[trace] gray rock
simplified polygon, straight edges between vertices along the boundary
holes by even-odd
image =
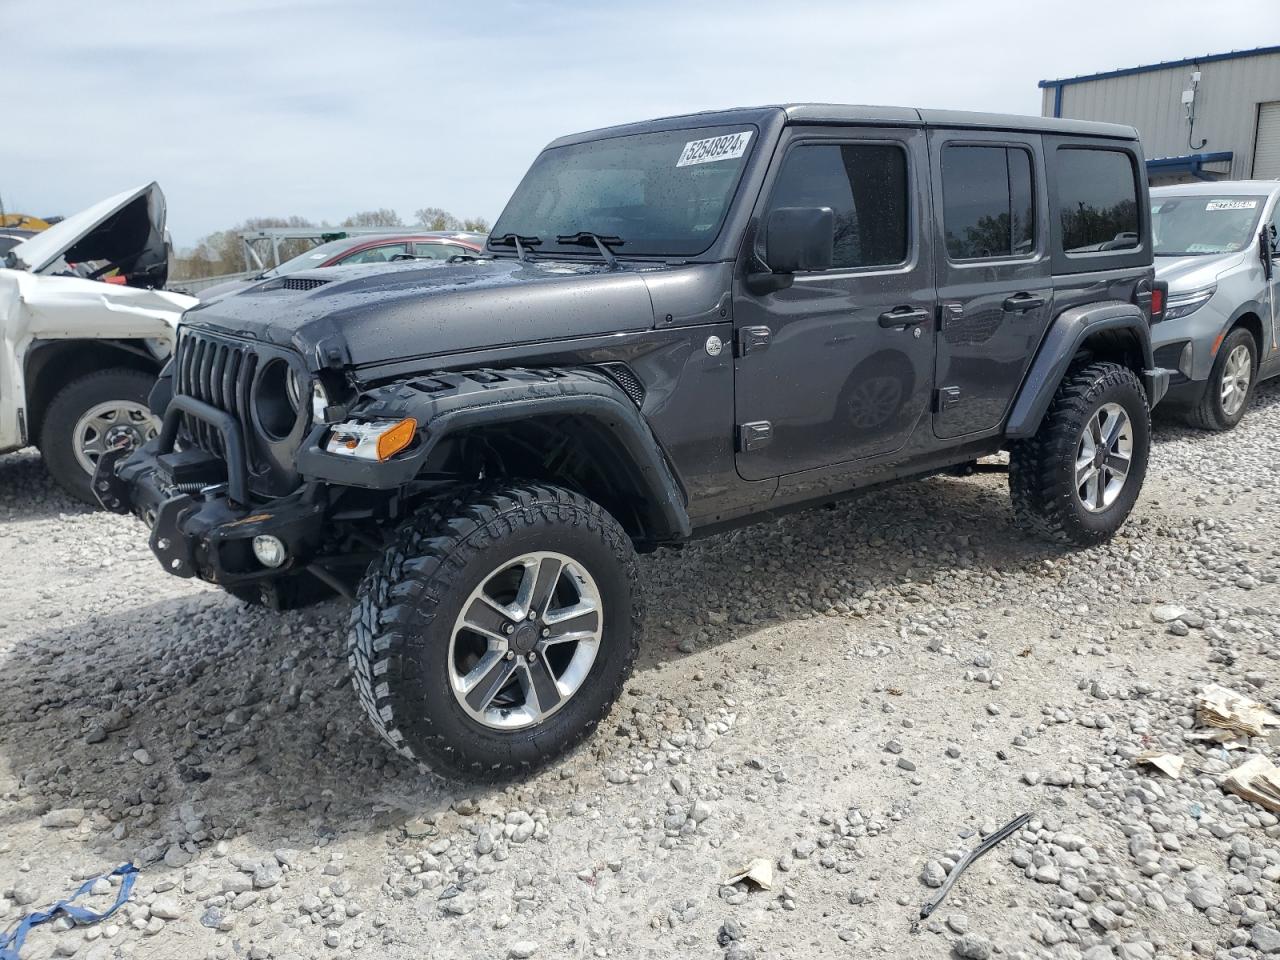
[[[85,813],[83,809],[78,807],[52,809],[42,817],[40,822],[43,827],[59,829],[72,828],[79,826],[84,819]]]
[[[534,955],[538,949],[538,942],[531,940],[520,940],[512,944],[508,951],[508,956],[514,960],[526,960]]]
[[[992,949],[990,941],[985,938],[975,934],[966,934],[958,939],[954,946],[955,951],[958,956],[967,960],[990,960]]]
[[[925,863],[920,876],[920,880],[927,886],[933,888],[938,888],[946,881],[947,873],[941,863],[936,860],[930,860]]]
[[[1249,942],[1256,950],[1265,955],[1280,954],[1280,930],[1270,924],[1257,924],[1252,929]]]
[[[152,916],[165,920],[175,920],[184,915],[183,909],[175,898],[167,896],[159,896],[152,902],[149,909]]]

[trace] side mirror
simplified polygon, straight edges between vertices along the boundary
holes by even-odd
[[[833,259],[834,231],[834,214],[830,207],[786,207],[772,210],[767,221],[765,259],[772,273],[786,275],[806,271],[816,271],[830,269]]]
[[[1259,231],[1259,253],[1265,278],[1269,281],[1273,278],[1274,262],[1277,252],[1272,240],[1269,227],[1265,226]]]

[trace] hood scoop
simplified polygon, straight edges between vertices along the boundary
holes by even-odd
[[[260,292],[282,289],[289,290],[305,291],[314,289],[330,282],[330,278],[296,277],[287,277],[271,280],[256,288]]]

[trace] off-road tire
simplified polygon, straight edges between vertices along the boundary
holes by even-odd
[[[258,606],[277,611],[300,609],[320,603],[334,595],[334,590],[311,574],[303,572],[270,579],[222,586],[227,593],[250,606]]]
[[[57,483],[70,495],[95,507],[99,505],[92,491],[92,476],[83,469],[75,455],[73,432],[82,416],[99,403],[116,400],[146,404],[155,380],[154,375],[138,370],[120,367],[101,370],[81,376],[63,387],[49,403],[39,430],[38,444],[47,470]]]
[[[631,540],[615,519],[596,503],[557,486],[532,483],[505,485],[438,500],[405,522],[362,580],[352,614],[348,650],[354,686],[363,707],[381,736],[403,756],[439,771],[471,779],[500,780],[524,774],[571,750],[594,730],[620,695],[639,650],[641,611],[638,566]],[[558,550],[584,565],[599,586],[603,605],[603,641],[589,673],[577,692],[556,712],[535,725],[511,731],[490,729],[470,718],[456,701],[447,676],[452,627],[468,595],[497,566],[528,551]]]
[[[1237,328],[1229,333],[1220,346],[1207,383],[1204,396],[1197,404],[1186,411],[1186,421],[1192,427],[1206,431],[1221,432],[1233,429],[1243,417],[1247,409],[1256,383],[1258,367],[1258,349],[1252,334],[1247,329]],[[1228,415],[1222,405],[1221,382],[1227,359],[1232,351],[1242,345],[1246,346],[1250,354],[1252,365],[1252,374],[1246,399],[1234,416]]]
[[[1010,451],[1009,483],[1015,520],[1021,527],[1050,542],[1087,546],[1098,544],[1112,537],[1130,513],[1142,487],[1149,455],[1151,431],[1150,412],[1141,382],[1131,370],[1112,362],[1096,362],[1071,370],[1063,380],[1034,437],[1014,444]],[[1133,429],[1133,452],[1127,480],[1113,504],[1095,514],[1085,509],[1074,487],[1077,451],[1082,433],[1095,413],[1105,403],[1119,403],[1128,415]]]

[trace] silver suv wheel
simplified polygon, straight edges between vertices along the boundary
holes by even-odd
[[[1133,452],[1133,429],[1129,416],[1119,403],[1106,403],[1100,407],[1087,423],[1081,435],[1077,448],[1075,482],[1076,495],[1086,510],[1096,513],[1104,511],[1114,503],[1124,487],[1130,468]]]
[[[1220,387],[1220,397],[1223,410],[1228,417],[1233,417],[1240,411],[1247,399],[1253,373],[1252,353],[1247,345],[1242,343],[1233,348],[1228,356],[1223,369]]]
[[[449,648],[449,682],[456,699],[470,717],[485,726],[506,732],[534,726],[552,715],[577,693],[596,659],[602,636],[604,613],[598,587],[586,568],[562,553],[538,552],[522,555],[492,571],[469,596],[455,622]]]

